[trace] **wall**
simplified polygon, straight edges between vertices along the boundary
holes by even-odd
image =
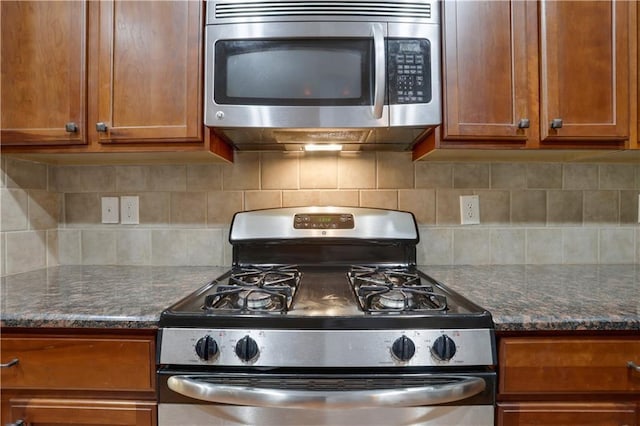
[[[231,261],[227,236],[228,226],[234,211],[272,207],[327,204],[412,210],[419,222],[422,242],[419,247],[419,264],[465,264],[640,263],[640,229],[638,225],[638,195],[640,191],[640,164],[532,163],[460,163],[412,162],[408,153],[325,154],[310,156],[298,153],[239,153],[234,164],[176,164],[162,165],[48,166],[3,157],[1,249],[2,274],[10,274],[55,264],[228,265]],[[100,223],[100,200],[102,196],[139,195],[141,225],[104,225]],[[459,225],[459,195],[479,194],[481,225]]]

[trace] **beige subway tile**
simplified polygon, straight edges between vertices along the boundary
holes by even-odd
[[[420,265],[449,265],[453,264],[453,230],[446,228],[420,227],[420,242],[417,247],[417,263]]]
[[[55,187],[57,191],[64,192],[112,192],[116,190],[116,170],[114,166],[59,166],[55,168]]]
[[[482,224],[510,224],[510,192],[507,190],[499,190],[493,189],[491,190],[478,190],[474,191],[474,194],[479,196],[479,200],[480,220]]]
[[[0,188],[6,188],[7,184],[6,173],[5,171],[6,167],[6,160],[7,160],[6,156],[4,156],[0,155]]]
[[[244,196],[244,204],[246,210],[251,210],[282,207],[282,200],[281,191],[266,191],[245,191]]]
[[[65,215],[65,224],[69,225],[90,224],[97,224],[101,223],[101,197],[96,193],[64,193]]]
[[[232,246],[229,242],[229,228],[222,228],[223,236],[222,246],[223,250],[223,261],[222,266],[231,266],[233,262],[233,253]]]
[[[567,164],[563,164],[563,180],[564,178],[563,187],[564,189],[587,190],[597,190],[599,187],[598,178],[599,172],[598,165],[594,164],[578,164],[571,163]]]
[[[312,155],[306,156],[300,159],[300,189],[336,189],[338,185],[338,173],[337,168],[338,162],[336,153],[311,153]]]
[[[29,225],[31,229],[48,229],[57,228],[59,220],[60,204],[60,195],[57,193],[39,190],[29,191],[28,206]]]
[[[486,163],[456,163],[453,167],[453,180],[454,188],[464,189],[465,188],[489,188],[490,184],[490,165]]]
[[[547,194],[547,224],[564,224],[581,225],[583,221],[583,192],[578,190],[550,190]]]
[[[484,229],[458,228],[453,230],[453,263],[456,265],[462,265],[467,264],[472,265],[491,264],[491,250],[490,229]]]
[[[19,189],[6,189],[0,189],[0,202],[1,206],[0,231],[9,231],[28,230],[28,196],[26,191]]]
[[[525,262],[525,230],[521,229],[493,229],[490,231],[491,237],[491,264],[521,264]]]
[[[636,263],[639,264],[640,264],[640,230],[639,228],[636,232]]]
[[[138,194],[139,198],[139,214],[140,224],[149,225],[170,224],[171,198],[171,193],[167,192],[142,192]]]
[[[222,266],[224,262],[223,257],[223,241],[221,229],[207,229],[205,230],[186,230],[187,239],[188,243],[187,247],[188,253],[188,265],[203,266]]]
[[[561,189],[563,184],[562,179],[562,164],[558,163],[529,163],[527,166],[527,188],[532,189]]]
[[[522,189],[526,188],[527,167],[525,163],[493,163],[490,165],[491,169],[490,177],[491,181],[491,188],[498,189]]]
[[[81,239],[81,230],[60,229],[58,232],[58,260],[61,265],[78,265],[82,264]]]
[[[5,179],[5,186],[9,188],[34,189],[47,190],[47,173],[48,175],[47,165],[39,163],[12,158],[7,158],[4,166],[4,170],[6,174]]]
[[[221,165],[223,176],[223,190],[256,190],[260,188],[260,160],[259,153],[253,152],[235,152],[234,164],[225,164]]]
[[[436,189],[407,189],[398,191],[398,208],[401,210],[409,211],[413,213],[416,219],[419,224],[436,224]]]
[[[414,167],[410,152],[377,152],[377,189],[411,189],[415,187],[414,178],[415,178]]]
[[[373,208],[398,209],[398,191],[392,190],[362,190],[360,193],[360,206],[365,207]]]
[[[599,240],[599,259],[601,264],[632,264],[635,260],[635,249],[636,245],[634,228],[628,227],[620,228],[606,228],[600,229]]]
[[[304,190],[300,190],[296,191],[282,191],[282,203],[283,207],[295,207],[306,206],[323,205],[320,201],[320,191]]]
[[[204,226],[206,224],[207,206],[207,194],[204,192],[175,192],[170,194],[171,203],[170,212],[170,221],[172,224],[185,225],[200,225]]]
[[[448,189],[453,188],[453,164],[447,163],[415,162],[415,188],[441,188]]]
[[[342,191],[319,191],[282,191],[283,207],[309,206],[359,206],[359,192],[354,190]]]
[[[46,230],[46,241],[47,245],[46,250],[46,266],[50,267],[59,265],[59,247],[58,230],[56,229]]]
[[[207,223],[209,226],[214,225],[227,225],[231,223],[234,213],[244,210],[243,203],[243,197],[244,195],[242,191],[213,191],[208,193],[207,194]]]
[[[151,256],[151,230],[139,229],[128,229],[126,230],[119,230],[115,232],[116,236],[116,261],[118,265],[146,265],[150,264]]]
[[[599,189],[615,189],[619,190],[626,189],[634,189],[635,185],[635,172],[636,166],[629,164],[601,164],[599,167]]]
[[[620,192],[620,224],[639,224],[638,212],[638,208],[639,198],[640,191],[636,190],[624,190]]]
[[[126,192],[147,191],[149,190],[150,176],[150,170],[152,166],[132,165],[128,165],[124,166],[116,166],[116,191]]]
[[[546,199],[546,191],[542,190],[513,190],[511,193],[511,222],[514,224],[546,224],[546,219],[547,208]]]
[[[6,274],[8,275],[40,269],[46,267],[46,235],[45,231],[21,231],[19,232],[9,232],[5,234],[6,242],[6,260]]]
[[[436,189],[436,223],[439,225],[460,225],[460,204],[459,197],[463,195],[473,195],[471,190],[451,189]]]
[[[191,164],[187,166],[187,191],[213,191],[222,189],[222,166],[218,164]]]
[[[157,266],[177,266],[188,265],[188,250],[190,233],[185,230],[171,229],[165,230],[151,230],[151,264]]]
[[[538,229],[526,229],[526,257],[525,262],[528,264],[563,264],[562,256],[563,252],[562,241],[562,232],[555,228],[542,228]]]
[[[568,227],[562,229],[563,239],[563,258],[565,264],[598,264],[598,229],[586,227]]]
[[[0,277],[5,276],[6,274],[6,233],[4,232],[0,232]]]
[[[186,165],[176,164],[178,165],[156,165],[148,166],[147,177],[148,181],[146,186],[149,191],[187,191],[187,178]]]
[[[297,189],[299,186],[298,177],[299,179],[299,161],[298,156],[288,155],[285,153],[262,153],[261,158],[261,187],[263,190],[286,189]]]
[[[619,220],[619,191],[611,190],[601,190],[597,191],[584,191],[584,206],[583,217],[584,223],[609,224],[617,224]]]
[[[376,187],[376,156],[375,152],[358,152],[351,155],[344,153],[338,157],[338,188],[345,189],[372,189]]]
[[[81,253],[83,265],[113,265],[117,264],[116,251],[116,232],[109,230],[81,230]]]

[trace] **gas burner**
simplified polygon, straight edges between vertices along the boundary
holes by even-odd
[[[280,266],[268,266],[244,267],[232,272],[228,280],[227,284],[215,283],[214,291],[205,297],[203,309],[210,311],[227,310],[238,311],[285,312],[290,309],[294,295],[299,285],[301,274],[295,265]]]
[[[433,286],[422,284],[419,274],[411,272],[404,268],[391,268],[360,266],[353,266],[348,274],[349,280],[362,310],[369,313],[373,312],[440,311],[447,310],[447,301],[445,296],[434,292]]]

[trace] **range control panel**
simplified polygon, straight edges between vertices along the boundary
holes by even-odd
[[[295,229],[354,229],[354,219],[353,214],[346,214],[342,213],[338,214],[315,214],[312,213],[308,214],[294,214],[294,223],[293,225]]]

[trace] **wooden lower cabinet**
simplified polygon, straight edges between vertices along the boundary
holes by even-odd
[[[547,425],[620,426],[640,426],[640,373],[632,367],[640,362],[640,337],[636,335],[583,335],[579,333],[550,336],[519,336],[499,337],[498,351],[499,355],[499,383],[497,411],[497,426]]]
[[[44,330],[3,328],[0,343],[0,357],[3,364],[12,364],[0,369],[1,411],[0,420],[2,425],[42,426],[47,425],[121,425],[152,426],[157,423],[157,411],[155,387],[155,330]]]

